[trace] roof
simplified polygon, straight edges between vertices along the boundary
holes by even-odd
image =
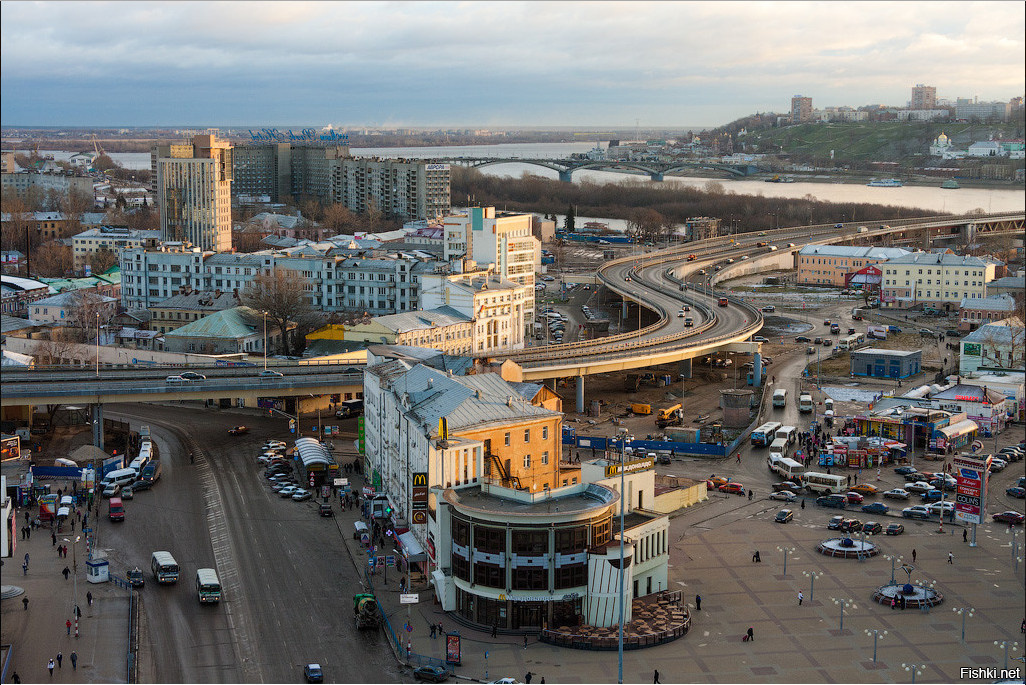
[[[1015,310],[1015,300],[1009,295],[1003,293],[999,295],[990,296],[983,298],[963,298],[959,307],[965,309],[992,311],[1004,311],[1011,312]]]
[[[37,322],[22,318],[5,315],[0,315],[0,332],[5,334],[10,332],[32,328],[41,324]]]
[[[194,291],[189,293],[178,294],[152,305],[151,308],[166,309],[183,309],[203,311],[218,311],[238,306],[239,300],[231,291],[223,292]]]
[[[375,317],[371,320],[397,333],[403,333],[418,330],[427,330],[433,328],[458,324],[469,324],[472,320],[448,305],[431,310],[413,311]]]
[[[37,280],[4,274],[0,278],[0,284],[13,290],[20,290],[24,291],[42,288],[47,288],[48,284]]]
[[[937,265],[950,267],[955,266],[984,267],[995,262],[970,255],[944,254],[921,252],[916,252],[889,260],[889,264],[914,264],[927,266],[932,265]]]
[[[877,356],[905,358],[923,354],[921,350],[899,350],[876,348],[864,348],[853,351],[851,355],[862,354]]]
[[[982,402],[985,400],[990,403],[997,403],[1002,402],[1005,398],[1004,394],[979,385],[965,384],[961,383],[933,395],[930,399],[937,400],[953,400]]]
[[[178,337],[232,339],[246,338],[258,332],[258,326],[255,322],[261,319],[259,312],[248,307],[240,306],[213,313],[198,320],[191,322],[165,334],[165,338]]]
[[[804,256],[867,258],[880,259],[889,261],[910,254],[908,250],[901,248],[865,247],[834,245],[807,245],[799,250],[799,254]]]
[[[961,342],[986,343],[991,344],[1009,342],[1016,340],[1021,342],[1023,333],[1023,322],[1014,316],[984,325],[963,338]]]
[[[318,440],[308,437],[296,439],[295,444],[296,449],[305,469],[314,464],[322,464],[326,466],[334,463],[329,452]]]
[[[517,382],[508,382],[511,387],[526,401],[531,402],[541,389],[543,385],[539,383]]]
[[[44,306],[65,307],[63,306],[76,306],[81,303],[84,295],[72,290],[73,291],[64,292],[45,298],[35,301],[31,303],[33,307]],[[93,293],[94,297],[98,299],[100,303],[106,304],[118,302],[117,298],[101,295],[97,293]]]
[[[23,368],[32,366],[34,359],[32,356],[11,351],[3,350],[0,353],[0,365],[7,367],[12,367]]]
[[[987,283],[988,290],[995,289],[1017,289],[1021,290],[1026,289],[1026,275],[1018,275],[1016,276],[1006,276]]]

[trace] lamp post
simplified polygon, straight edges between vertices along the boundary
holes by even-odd
[[[80,534],[72,540],[68,538],[63,538],[63,542],[70,542],[72,547],[73,555],[73,575],[74,579],[73,588],[73,599],[72,612],[74,616],[75,637],[79,638],[79,623],[77,597],[77,543],[81,538]]]
[[[923,669],[925,669],[925,665],[907,664],[903,663],[902,666],[906,671],[912,673],[912,681],[913,685],[916,681],[916,676],[919,675],[919,676],[923,675]]]
[[[98,311],[95,316],[96,316],[96,332],[97,330],[96,339],[96,376],[99,377],[99,362],[100,354],[99,356],[100,336],[100,315]]]
[[[844,610],[847,608],[856,609],[857,607],[853,600],[845,599],[831,598],[834,604],[839,606],[841,610],[840,617],[840,623],[839,630],[843,632],[843,626]]]
[[[1004,640],[1002,641],[994,641],[994,645],[1003,650],[1004,652],[1004,659],[1003,670],[1007,670],[1008,666],[1008,658],[1009,648],[1013,652],[1017,651],[1018,642]]]
[[[778,551],[783,553],[784,558],[783,575],[787,576],[787,562],[788,554],[797,551],[792,547],[784,547],[778,546],[777,549]]]
[[[890,584],[893,585],[895,584],[895,564],[901,564],[903,558],[899,555],[885,555],[885,559],[889,560],[891,563],[891,577]]]
[[[874,645],[873,662],[876,663],[877,661],[877,642],[879,637],[887,635],[888,631],[885,630],[881,631],[877,629],[871,629],[873,630],[866,629],[864,631],[867,636],[872,635],[874,640]]]
[[[810,604],[814,599],[814,585],[816,578],[824,575],[823,572],[811,571],[803,571],[803,575],[809,578],[811,582],[810,587],[810,598],[809,596]]]
[[[267,357],[268,353],[267,338],[267,333],[266,318],[267,314],[266,310],[262,312],[263,320],[263,354],[264,360],[263,367],[265,372],[267,369]]]
[[[623,652],[624,630],[624,549],[625,540],[624,527],[624,497],[626,492],[625,485],[625,471],[624,467],[625,449],[625,439],[620,446],[620,473],[621,477],[620,488],[620,556],[618,583],[619,611],[618,644],[618,683],[623,684]]]
[[[974,612],[974,608],[953,608],[952,611],[962,616],[961,635],[961,641],[965,643],[965,625],[966,617],[972,617]]]

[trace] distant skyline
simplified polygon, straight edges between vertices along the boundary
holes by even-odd
[[[341,127],[533,127],[656,128],[717,126],[758,111],[786,112],[795,93],[811,97],[815,107],[874,104],[905,106],[916,83],[936,86],[939,98],[973,97],[1005,101],[1026,91],[1026,5],[1021,2],[390,2],[26,2],[4,1],[0,38],[0,116],[4,126],[293,126],[303,123]]]

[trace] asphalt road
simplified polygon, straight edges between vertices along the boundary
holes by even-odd
[[[164,463],[162,480],[126,503],[126,522],[115,525],[102,518],[99,546],[109,550],[114,573],[136,564],[146,570],[147,582],[141,596],[140,681],[148,682],[288,682],[300,679],[304,663],[319,662],[332,682],[395,682],[402,679],[383,632],[357,632],[350,614],[353,590],[360,587],[359,574],[341,539],[343,534],[335,518],[320,518],[314,501],[298,502],[282,499],[270,490],[255,460],[263,440],[273,437],[292,442],[282,419],[238,415],[194,408],[173,408],[150,405],[125,405],[107,408],[108,415],[130,420],[133,426],[150,425]],[[170,550],[183,569],[178,585],[158,586],[148,571],[149,555],[156,549]],[[196,599],[194,581],[197,567],[216,567],[225,595],[220,605],[202,606]],[[245,437],[228,437],[227,428],[243,422],[252,429]],[[189,445],[198,450],[195,465],[188,462]]]

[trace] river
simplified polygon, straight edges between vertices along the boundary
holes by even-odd
[[[866,203],[918,208],[935,213],[963,213],[978,209],[988,212],[1026,211],[1026,195],[1021,188],[999,189],[967,187],[955,190],[940,189],[940,178],[935,186],[905,186],[897,188],[868,187],[863,183],[813,182],[767,183],[763,180],[727,179],[723,178],[667,175],[666,180],[692,187],[704,188],[711,182],[719,183],[725,192],[745,195],[799,199],[809,196],[820,201],[857,204]],[[360,157],[404,158],[509,157],[515,161],[482,168],[482,173],[498,176],[518,177],[526,173],[553,179],[558,178],[557,172],[544,167],[517,162],[515,158],[534,159],[562,159],[573,153],[585,153],[594,148],[592,142],[572,143],[511,143],[491,145],[390,148],[351,148],[351,154]],[[607,171],[584,170],[573,173],[576,182],[586,180],[597,183],[609,183],[632,179],[642,182],[653,182],[645,175],[631,175]],[[111,158],[126,168],[145,169],[151,165],[149,153],[116,153],[110,153]],[[40,150],[40,154],[67,161],[73,152]]]

